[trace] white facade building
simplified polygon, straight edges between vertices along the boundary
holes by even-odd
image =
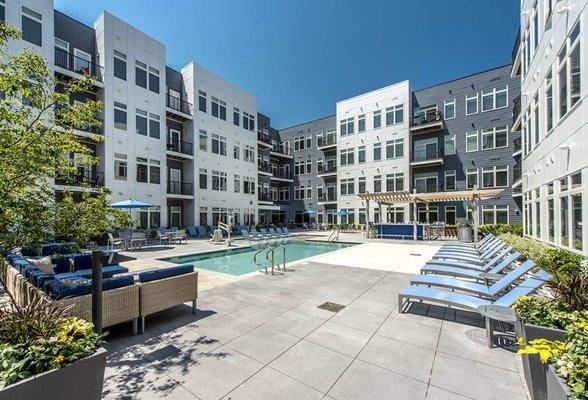
[[[522,0],[521,5],[521,41],[520,52],[522,83],[521,90],[521,117],[523,144],[522,181],[525,235],[561,247],[588,255],[588,226],[582,222],[588,221],[588,157],[588,105],[587,101],[588,71],[586,57],[586,34],[588,26],[588,0],[551,1],[547,0]]]
[[[358,210],[358,212],[340,219],[343,223],[364,224],[367,210],[365,204],[356,194],[364,192],[409,191],[409,135],[410,93],[409,80],[398,83],[338,102],[336,107],[338,168],[337,175],[337,185],[339,192],[337,206],[339,210]],[[370,204],[370,221],[407,222],[409,218],[409,204],[400,204],[382,211],[383,218],[378,217],[378,204]]]

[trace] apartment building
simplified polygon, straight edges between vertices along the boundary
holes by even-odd
[[[337,185],[339,189],[337,207],[343,214],[340,218],[341,223],[364,224],[369,210],[371,221],[409,222],[409,204],[400,204],[381,208],[372,202],[368,211],[365,204],[356,194],[369,192],[373,193],[391,191],[408,191],[410,171],[409,166],[409,118],[411,106],[411,95],[409,81],[405,81],[337,102],[336,109],[337,131],[336,148],[338,156],[337,175]]]
[[[321,224],[325,223],[332,224],[337,222],[335,214],[337,210],[337,161],[336,128],[335,116],[332,115],[305,123],[279,130],[279,134],[282,141],[293,148],[293,181],[290,186],[290,191],[292,195],[288,212],[288,220],[298,224],[314,222]]]
[[[418,193],[478,189],[502,188],[503,192],[497,198],[480,201],[480,223],[485,224],[521,222],[521,195],[513,191],[512,185],[515,179],[515,145],[520,139],[520,132],[512,127],[512,105],[520,90],[520,81],[510,76],[512,66],[506,65],[412,92],[412,117],[410,129],[410,149],[411,189]],[[455,224],[458,218],[468,218],[468,207],[464,202],[432,203],[427,207],[420,205],[417,214],[420,222],[444,221],[449,224]]]
[[[513,76],[520,74],[522,80],[520,104],[517,110],[522,132],[522,191],[524,207],[524,235],[550,244],[588,255],[588,226],[582,222],[588,220],[588,208],[585,203],[588,192],[588,162],[586,158],[588,151],[588,105],[586,101],[588,77],[584,63],[586,59],[586,31],[588,24],[588,1],[584,0],[522,0],[521,8],[520,46],[515,46]]]

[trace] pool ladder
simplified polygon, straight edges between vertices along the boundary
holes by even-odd
[[[338,228],[334,230],[333,231],[330,235],[327,241],[330,242],[338,241],[339,239],[339,230]]]
[[[265,247],[259,250],[255,253],[253,258],[256,265],[260,267],[265,269],[266,275],[268,272],[268,265],[258,262],[257,258],[261,253],[265,252],[266,260],[270,262],[271,274],[274,275],[274,267],[278,266],[277,267],[280,272],[280,264],[275,262],[275,249],[281,248],[283,253],[283,267],[282,265],[283,272],[286,272],[286,266],[285,268],[286,260],[286,251],[285,247],[281,244],[275,244],[268,247]]]

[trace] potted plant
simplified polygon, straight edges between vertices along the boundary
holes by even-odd
[[[106,351],[101,346],[103,342],[102,337],[93,331],[93,325],[81,319],[68,316],[66,309],[39,297],[25,307],[18,307],[11,298],[11,308],[0,312],[0,400],[16,399],[23,400],[43,399],[50,400],[81,398],[86,399],[100,399],[101,395],[106,359]]]
[[[533,340],[526,344],[521,342],[522,347],[519,351],[519,354],[537,355],[544,366],[546,378],[546,400],[588,400],[588,313],[584,312],[583,314],[578,314],[577,318],[566,327],[565,342],[548,340],[543,338]]]

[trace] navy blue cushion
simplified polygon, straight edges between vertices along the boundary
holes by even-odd
[[[56,255],[52,256],[51,260],[54,265],[55,263],[55,265],[54,269],[55,273],[62,273],[69,272],[70,270],[70,259],[74,257],[77,254],[66,254],[64,255]]]
[[[83,254],[79,255],[75,255],[73,258],[74,266],[74,272],[79,270],[90,269],[92,268],[92,258],[91,254]]]
[[[115,264],[110,265],[108,264],[104,264],[102,270],[102,274],[103,278],[110,278],[117,274],[128,273],[128,268]],[[92,279],[92,269],[85,269],[83,270],[76,270],[75,273],[76,275],[81,276],[87,279]]]
[[[194,266],[190,264],[175,266],[151,271],[143,272],[138,275],[139,281],[143,283],[175,276],[186,274],[194,271]]]
[[[61,299],[91,294],[92,290],[92,282],[89,282],[74,286],[69,286],[64,284],[58,280],[56,279],[45,282],[44,289],[53,299]],[[125,275],[106,279],[102,281],[103,291],[111,290],[132,285],[134,283],[134,279],[132,275]]]
[[[23,270],[25,267],[32,266],[32,264],[30,264],[30,262],[25,259],[17,259],[12,262],[13,267],[17,269],[21,274],[24,274]]]
[[[32,248],[28,247],[24,247],[21,249],[21,253],[23,256],[30,257],[38,256],[38,252]]]

